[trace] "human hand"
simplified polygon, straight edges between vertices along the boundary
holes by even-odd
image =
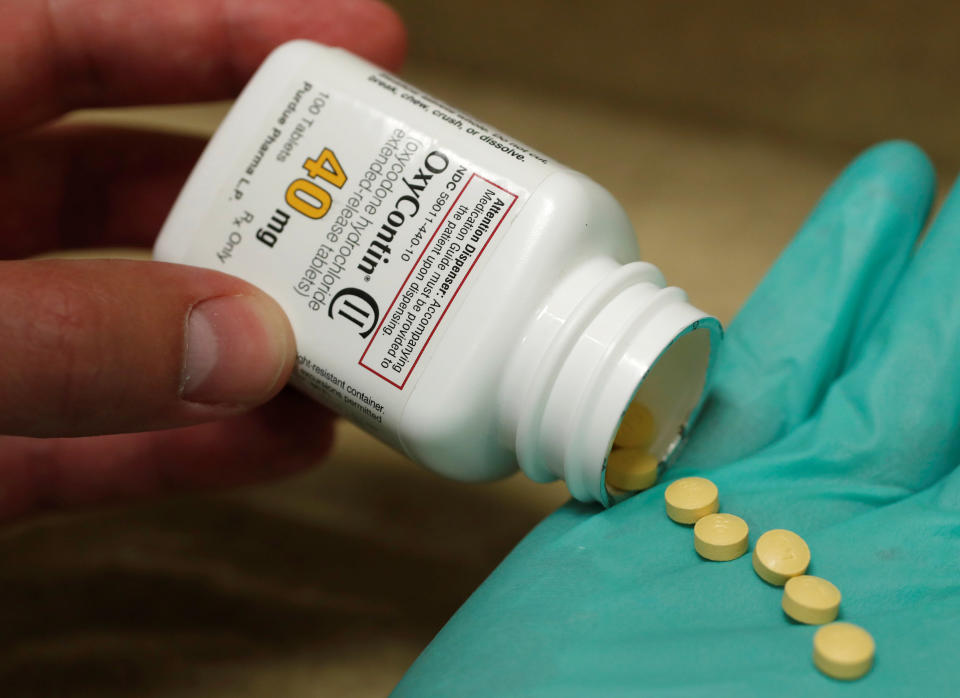
[[[718,696],[953,695],[960,682],[960,468],[960,184],[956,187],[914,252],[934,194],[934,175],[924,155],[908,144],[890,142],[867,151],[843,173],[731,325],[719,357],[701,417],[684,451],[659,485],[605,511],[573,501],[548,518],[519,545],[441,631],[398,686],[396,696]],[[691,527],[676,525],[665,516],[663,494],[669,481],[696,473],[718,484],[721,510],[742,516],[751,528],[751,544],[766,530],[785,527],[804,536],[813,553],[809,573],[831,579],[842,591],[841,618],[864,626],[877,640],[877,661],[871,673],[852,685],[819,675],[811,663],[813,627],[788,622],[780,608],[782,590],[762,582],[752,569],[750,553],[726,564],[701,560],[694,551]]]
[[[294,339],[285,315],[269,297],[241,280],[217,272],[172,264],[113,260],[25,260],[21,258],[65,247],[150,245],[203,144],[199,140],[178,136],[100,128],[55,127],[26,132],[72,108],[219,99],[235,95],[272,47],[297,36],[341,46],[388,67],[398,67],[405,49],[405,32],[396,14],[374,0],[230,0],[226,2],[121,0],[11,0],[0,9],[0,218],[0,435],[0,520],[42,507],[93,503],[174,489],[237,484],[315,463],[330,441],[330,414],[318,408],[304,409],[305,398],[285,393],[259,410],[285,383],[295,360]]]

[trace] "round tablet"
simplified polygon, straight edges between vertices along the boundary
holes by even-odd
[[[875,648],[874,640],[868,632],[859,626],[845,622],[834,622],[820,628],[815,634],[813,640],[813,661],[817,668],[826,675],[836,679],[849,680],[860,678],[869,671],[873,663]]]
[[[728,561],[739,557],[747,551],[749,530],[745,521],[741,518],[731,514],[715,513],[706,515],[698,520],[694,526],[695,546],[696,551],[700,556],[713,561]]]
[[[804,540],[797,534],[785,529],[774,529],[765,532],[756,541],[753,552],[753,566],[756,572],[764,581],[776,586],[783,586],[788,579],[805,573],[810,562],[810,551]]]
[[[838,588],[826,579],[810,575],[801,575],[788,579],[784,587],[784,593],[782,599],[782,608],[789,617],[801,623],[819,625],[832,622],[836,619],[841,599],[841,594]]]
[[[667,487],[664,494],[667,514],[675,522],[683,524],[693,524],[704,516],[717,512],[719,507],[718,492],[716,485],[706,478],[698,477],[687,477],[675,481]]]
[[[617,449],[611,452],[608,458],[605,477],[606,485],[622,490],[633,491],[646,489],[652,486],[657,482],[659,460],[641,448],[629,448],[627,449]]]
[[[614,446],[625,448],[647,448],[651,443],[655,435],[655,422],[652,414],[647,407],[638,402],[632,402],[623,416],[614,440]]]

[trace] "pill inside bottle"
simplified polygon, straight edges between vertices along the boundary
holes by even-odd
[[[648,451],[655,435],[655,422],[651,411],[639,401],[633,401],[623,415],[606,464],[605,481],[608,491],[619,498],[652,487],[657,481],[660,466],[659,459]]]
[[[648,408],[635,400],[627,409],[620,423],[617,434],[614,440],[614,446],[622,448],[646,448],[650,446],[655,434],[655,422],[652,414]]]
[[[639,491],[653,486],[657,480],[659,463],[657,459],[642,448],[627,448],[613,450],[608,459],[606,474],[606,482],[609,487],[624,491]]]

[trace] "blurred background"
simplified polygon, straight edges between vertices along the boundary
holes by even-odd
[[[889,1],[814,3],[596,0],[590,3],[490,0],[480,7],[430,0],[397,0],[394,5],[407,21],[411,40],[406,79],[600,181],[621,200],[634,222],[644,254],[696,303],[728,323],[844,162],[878,139],[909,138],[925,148],[948,183],[960,163],[958,4]],[[536,485],[519,476],[491,485],[461,485],[428,473],[343,423],[335,451],[322,468],[280,483],[222,495],[185,497],[126,508],[35,519],[0,529],[0,690],[4,696],[377,696],[386,694],[437,630],[525,533],[567,498],[563,485]],[[68,118],[208,134],[216,127],[228,104],[79,113]]]

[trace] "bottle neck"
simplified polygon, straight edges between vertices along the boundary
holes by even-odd
[[[699,405],[713,353],[721,334],[720,323],[689,304],[683,290],[667,286],[658,268],[640,261],[623,265],[609,258],[598,257],[581,264],[559,282],[528,326],[522,340],[511,359],[501,392],[501,432],[506,442],[513,445],[520,468],[536,482],[564,478],[573,497],[581,501],[598,501],[608,506],[613,500],[603,483],[605,463],[623,413],[635,397],[653,413],[657,428],[650,452],[667,463]]]

